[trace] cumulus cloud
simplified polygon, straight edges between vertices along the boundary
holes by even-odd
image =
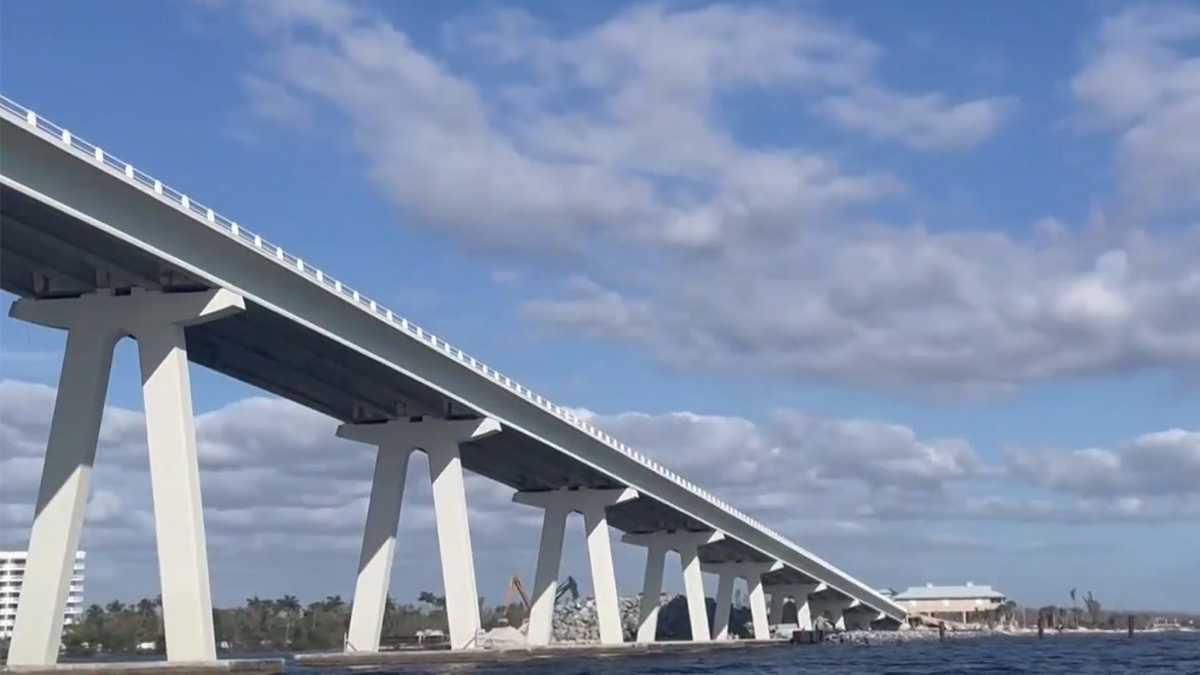
[[[257,3],[244,7],[267,52],[252,77],[252,106],[263,94],[343,117],[378,186],[416,224],[456,233],[468,244],[527,252],[574,251],[573,270],[557,294],[542,291],[521,306],[523,316],[552,331],[638,343],[672,366],[817,377],[886,387],[932,384],[957,390],[994,392],[1064,376],[1155,368],[1200,368],[1200,277],[1190,264],[1200,253],[1200,230],[1073,226],[1048,216],[1029,226],[1038,236],[975,229],[968,222],[937,230],[874,221],[866,214],[909,188],[886,170],[848,166],[834,154],[794,142],[746,143],[726,120],[724,102],[802,98],[797,112],[919,149],[967,148],[996,134],[1018,103],[1005,94],[966,99],[942,91],[902,91],[881,80],[881,48],[850,27],[802,10],[720,4],[683,9],[654,5],[626,9],[598,23],[562,30],[521,11],[502,10],[447,23],[441,49],[419,46],[389,19],[342,3]],[[1076,94],[1133,134],[1167,108],[1189,109],[1192,64],[1181,51],[1190,23],[1132,11],[1105,23],[1098,60],[1073,81]],[[1106,71],[1123,67],[1154,82],[1128,95]],[[1185,154],[1191,134],[1172,133],[1171,152]],[[1176,130],[1200,126],[1178,119],[1167,125]],[[1171,175],[1200,175],[1181,163]]]
[[[728,237],[794,227],[798,217],[814,218],[898,193],[903,184],[889,173],[847,170],[830,156],[799,146],[757,147],[741,142],[719,121],[725,98],[780,88],[826,101],[821,116],[847,127],[922,148],[970,146],[992,135],[1002,122],[1008,98],[955,101],[942,92],[907,94],[878,85],[875,64],[881,49],[848,28],[805,12],[718,4],[685,10],[655,5],[626,9],[599,23],[561,35],[521,11],[503,10],[447,24],[447,55],[418,48],[403,30],[383,17],[344,3],[256,3],[246,8],[250,24],[269,45],[267,65],[244,78],[251,109],[265,119],[293,127],[309,118],[299,101],[333,109],[350,120],[350,130],[381,190],[417,223],[457,232],[479,247],[581,249],[588,241],[647,241],[670,247],[720,247]],[[897,128],[881,119],[903,120]]]
[[[922,383],[999,392],[1027,383],[1068,375],[1200,365],[1200,276],[1192,263],[1200,257],[1200,229],[1165,232],[1096,232],[1080,228],[1047,241],[1020,240],[1006,234],[976,231],[946,232],[871,226],[746,245],[706,259],[681,258],[621,290],[594,281],[568,284],[557,297],[531,300],[522,307],[526,316],[544,326],[605,339],[632,341],[650,347],[663,361],[684,368],[745,370],[888,385]]]
[[[831,97],[818,104],[817,111],[849,129],[864,132],[874,137],[898,141],[916,149],[949,149],[971,147],[993,136],[1015,109],[1016,101],[1011,97],[996,97],[953,103],[942,94],[906,95],[882,89],[859,89],[850,94]]]
[[[1123,445],[1112,448],[1093,447],[1073,450],[1012,450],[1010,460],[1015,471],[1039,485],[1091,497],[1119,498],[1136,500],[1148,496],[1200,494],[1200,432],[1181,429],[1173,429],[1143,435]]]
[[[932,528],[952,521],[1086,524],[1180,521],[1200,515],[1200,460],[1197,456],[1200,433],[1177,429],[1143,435],[1116,450],[1012,450],[999,462],[986,462],[964,438],[923,438],[909,426],[876,420],[822,417],[783,407],[759,422],[740,417],[679,412],[659,414],[632,412],[604,415],[581,409],[579,414],[797,540],[812,534],[845,537],[880,534],[871,523],[896,521],[925,522]]]
[[[1098,125],[1118,132],[1117,167],[1127,200],[1144,216],[1200,206],[1200,89],[1200,12],[1193,7],[1162,5],[1129,8],[1105,20],[1094,40],[1091,58],[1071,82],[1072,91]]]
[[[1014,544],[953,531],[958,520],[980,529],[987,522],[1056,523],[1187,522],[1200,514],[1197,467],[1200,432],[1177,429],[1147,434],[1111,450],[1013,452],[1002,467],[987,463],[965,440],[925,438],[908,426],[875,420],[820,417],[782,408],[761,420],[687,412],[599,414],[579,409],[583,416],[791,537],[822,552],[850,549],[901,553],[917,543],[926,551],[1022,551],[1038,542]],[[349,589],[366,509],[372,464],[370,448],[334,438],[335,421],[280,399],[250,396],[197,416],[206,522],[215,589],[228,599],[243,593],[326,592],[331,588]],[[117,419],[130,429],[126,434],[102,433],[84,533],[91,579],[101,587],[152,595],[154,587],[119,579],[118,569],[153,576],[153,513],[145,461],[144,430],[139,412],[109,405],[104,424]],[[0,393],[0,546],[22,547],[29,525],[54,393],[52,388],[3,380]],[[518,569],[532,568],[541,514],[511,503],[511,489],[469,474],[467,488],[476,560],[525,561]],[[404,544],[394,575],[398,593],[438,583],[437,568],[426,563],[436,555],[428,484],[420,458],[411,465],[401,524]],[[513,568],[480,565],[481,588],[501,589]],[[636,553],[619,546],[616,552],[632,589],[641,562]],[[580,542],[566,551],[573,569],[586,566]],[[923,523],[919,533],[897,534],[894,521]],[[20,414],[4,416],[32,399],[39,397]],[[265,578],[256,565],[269,565],[274,573]]]

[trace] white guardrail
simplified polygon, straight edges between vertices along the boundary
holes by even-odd
[[[26,125],[48,139],[54,140],[84,158],[209,226],[325,288],[329,292],[444,355],[481,374],[502,387],[551,413],[560,419],[698,496],[729,514],[793,549],[803,551],[798,545],[727,503],[574,414],[474,358],[325,273],[210,208],[75,135],[6,97],[0,94],[0,113]],[[836,570],[836,568],[810,554],[805,554]]]

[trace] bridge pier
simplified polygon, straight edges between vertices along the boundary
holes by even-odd
[[[350,423],[341,425],[336,432],[339,437],[374,445],[378,447],[346,647],[348,651],[378,651],[382,628],[408,461],[413,450],[422,450],[428,455],[451,646],[452,650],[471,647],[480,629],[478,597],[459,444],[500,432],[500,424],[491,418],[467,420],[430,420],[414,418],[370,423]]]
[[[769,611],[769,616],[768,621],[770,625],[777,625],[782,623],[782,618],[787,596],[783,589],[778,587],[771,587],[766,589],[770,596]]]
[[[542,507],[545,512],[526,642],[532,646],[544,646],[550,644],[555,599],[566,516],[575,511],[584,515],[588,549],[601,643],[606,645],[623,643],[623,637],[606,511],[607,507],[638,498],[636,489],[569,489],[517,492],[513,498],[513,502]]]
[[[727,571],[721,570],[719,574],[712,634],[714,640],[729,640],[729,624],[732,608],[733,585],[737,577],[733,570]]]
[[[702,565],[702,571],[720,575],[718,588],[717,611],[714,621],[714,634],[717,639],[728,639],[729,608],[731,603],[733,580],[739,577],[746,580],[755,638],[761,640],[770,639],[770,625],[762,575],[783,569],[783,564],[779,562],[735,561],[737,562],[706,563]],[[724,603],[727,609],[723,613],[721,608]]]
[[[886,614],[864,607],[857,610],[844,612],[845,624],[847,630],[866,630],[870,629],[872,622],[886,618]]]
[[[135,288],[127,295],[104,291],[72,298],[16,300],[9,313],[14,318],[69,331],[30,538],[26,570],[8,660],[10,666],[52,665],[57,661],[69,584],[80,537],[115,344],[121,337],[132,336],[138,341],[168,661],[212,661],[216,659],[206,545],[184,326],[220,319],[245,308],[241,297],[226,290],[166,294]]]
[[[813,630],[810,596],[816,593],[824,591],[827,587],[821,583],[812,584],[798,584],[776,585],[769,587],[768,592],[772,595],[771,616],[770,622],[774,625],[782,623],[783,609],[788,598],[792,599],[795,605],[797,618],[797,628],[801,630]],[[775,614],[776,600],[777,596],[779,604],[779,613]]]
[[[637,642],[646,643],[655,641],[665,554],[669,550],[675,550],[680,556],[693,641],[706,641],[710,639],[710,632],[699,552],[699,547],[725,539],[722,533],[710,531],[659,531],[646,533],[634,533],[623,535],[622,542],[647,547],[647,561],[639,617]]]
[[[820,612],[831,621],[836,629],[841,630],[847,630],[846,611],[857,608],[862,605],[859,601],[843,596],[839,596],[819,602]]]

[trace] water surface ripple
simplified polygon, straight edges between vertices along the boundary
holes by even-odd
[[[868,673],[872,675],[984,675],[1020,673],[1043,675],[1090,675],[1124,673],[1186,675],[1200,675],[1200,633],[1139,634],[1132,640],[1120,634],[1056,636],[1041,640],[1030,637],[1005,637],[913,642],[880,646],[828,645],[784,646],[766,649],[629,656],[562,658],[499,664],[442,665],[427,667],[389,667],[385,669],[295,669],[289,672],[329,675],[372,673],[403,675],[462,673],[478,674],[581,675],[774,675],[778,674],[833,675]]]

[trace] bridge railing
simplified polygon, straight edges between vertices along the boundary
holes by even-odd
[[[430,348],[476,372],[604,444],[706,501],[717,508],[794,550],[803,551],[798,545],[769,527],[619,440],[567,408],[556,404],[408,320],[277,245],[270,242],[184,193],[165,184],[99,147],[82,139],[5,96],[0,95],[0,113],[33,130],[126,182],[157,198],[307,279]],[[823,560],[804,550],[806,556],[843,576],[849,576]]]

